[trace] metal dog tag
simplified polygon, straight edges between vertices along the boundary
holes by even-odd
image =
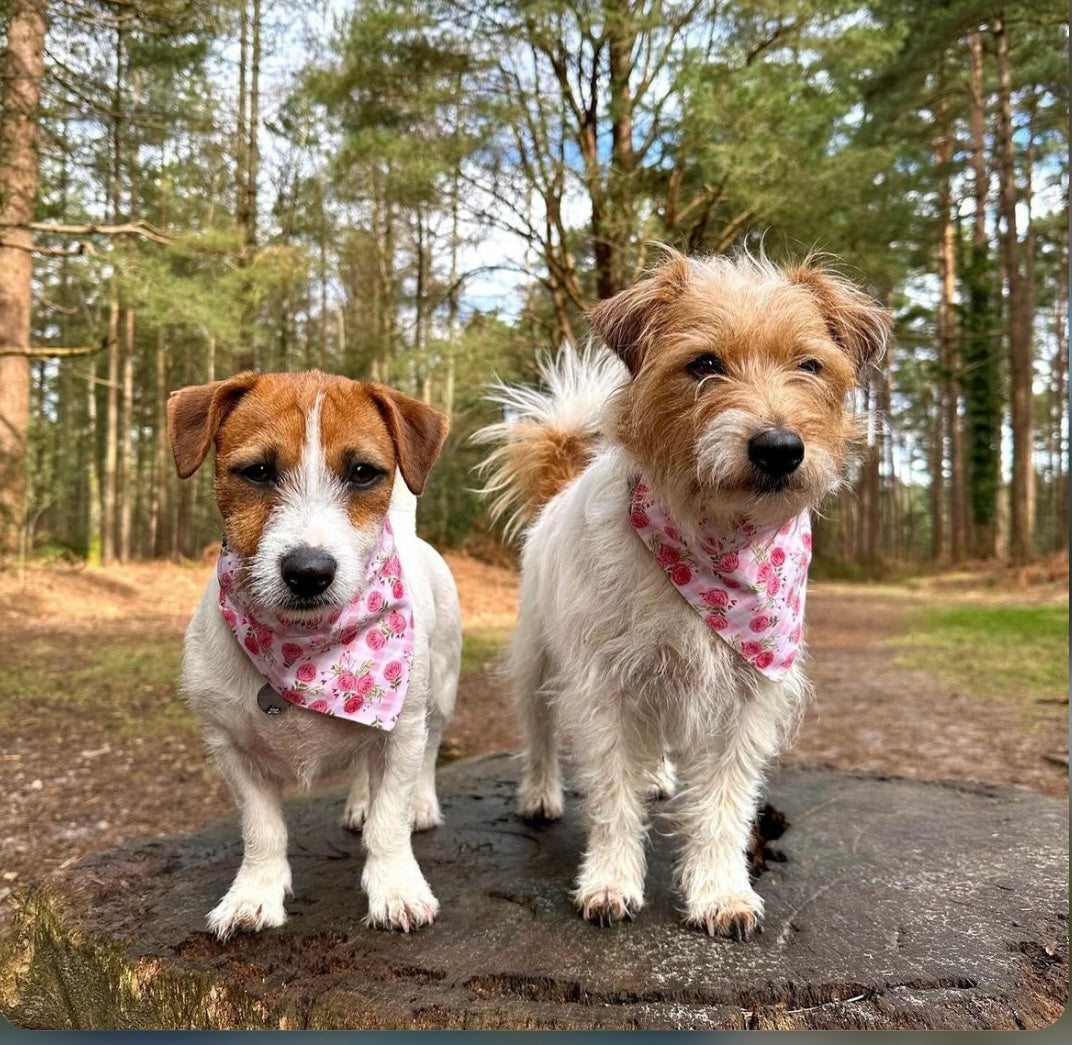
[[[262,711],[269,715],[278,715],[286,711],[289,706],[288,702],[269,684],[265,684],[258,692],[257,697],[258,704]]]

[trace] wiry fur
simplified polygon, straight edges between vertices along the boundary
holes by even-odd
[[[570,739],[588,819],[588,840],[573,896],[584,917],[606,923],[632,916],[644,903],[646,798],[669,752],[682,786],[673,808],[682,849],[677,872],[687,922],[713,934],[745,936],[758,924],[763,903],[750,884],[745,852],[765,768],[789,739],[810,689],[799,660],[782,681],[771,681],[740,659],[680,596],[629,524],[630,479],[643,473],[686,535],[703,519],[730,527],[744,514],[762,524],[779,524],[819,502],[841,479],[856,428],[848,402],[854,380],[882,348],[889,322],[883,311],[849,284],[809,265],[787,271],[751,255],[693,261],[671,252],[653,277],[596,306],[592,315],[595,336],[626,364],[628,375],[609,356],[560,354],[557,369],[545,369],[547,393],[496,390],[508,418],[485,435],[503,443],[490,458],[497,512],[513,512],[514,523],[536,517],[524,540],[519,619],[509,660],[525,748],[519,807],[525,817],[555,819],[562,814],[563,791],[558,759],[559,736]],[[770,427],[792,427],[807,446],[802,466],[776,490],[765,487],[748,460],[748,439]],[[570,433],[583,447],[572,473],[533,474]],[[703,353],[717,353],[726,372],[700,380],[690,376],[689,363]],[[558,486],[544,506],[538,498]]]
[[[511,386],[498,381],[490,387],[489,399],[500,407],[506,420],[478,431],[474,441],[496,445],[480,468],[485,478],[484,493],[494,495],[490,510],[494,519],[503,519],[506,534],[513,538],[534,519],[536,511],[585,468],[598,436],[598,418],[609,389],[628,376],[620,361],[593,344],[578,355],[569,345],[562,348],[557,357],[541,356],[536,363],[543,387]]]

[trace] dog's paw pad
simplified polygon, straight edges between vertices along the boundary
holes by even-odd
[[[618,888],[610,886],[575,894],[575,902],[583,918],[588,921],[595,922],[602,926],[610,926],[622,921],[631,921],[642,906],[642,899],[628,897]]]
[[[716,902],[699,907],[691,907],[686,917],[686,924],[713,937],[724,937],[741,941],[746,941],[759,931],[762,915],[762,902],[754,895],[739,895],[722,897]]]

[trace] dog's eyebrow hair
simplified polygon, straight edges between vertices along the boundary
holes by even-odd
[[[275,464],[278,459],[278,448],[273,446],[267,446],[262,448],[243,448],[234,454],[234,460],[230,463],[230,468],[243,467],[257,463],[268,463]]]
[[[390,463],[384,462],[378,452],[349,447],[342,450],[341,459],[344,465],[348,465],[358,461],[369,464],[385,471],[390,469]]]

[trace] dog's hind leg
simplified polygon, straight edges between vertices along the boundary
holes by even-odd
[[[437,707],[433,706],[429,714],[428,738],[426,742],[422,763],[415,792],[412,813],[412,826],[415,831],[429,830],[440,825],[443,821],[436,790],[435,776],[437,756],[446,720]]]
[[[519,622],[511,653],[511,663],[515,703],[522,741],[523,772],[518,797],[520,815],[526,819],[537,822],[558,820],[562,815],[564,799],[559,760],[554,708],[546,686],[546,656],[538,641],[533,641],[523,623]]]
[[[240,931],[256,931],[285,924],[284,898],[291,890],[291,873],[287,857],[287,832],[282,810],[282,793],[280,783],[255,772],[239,752],[225,739],[214,743],[210,737],[210,745],[221,773],[230,785],[240,809],[244,849],[242,863],[228,892],[208,916],[208,928],[223,941]]]
[[[441,825],[443,819],[437,795],[435,777],[437,757],[444,730],[453,712],[460,672],[462,643],[460,608],[459,609],[452,581],[450,587],[437,596],[437,620],[435,632],[432,637],[430,655],[430,703],[428,713],[428,736],[416,788],[412,813],[413,829],[420,832]]]
[[[343,827],[354,832],[360,832],[367,816],[371,798],[368,760],[369,756],[367,751],[362,751],[353,762],[353,777],[341,821]]]

